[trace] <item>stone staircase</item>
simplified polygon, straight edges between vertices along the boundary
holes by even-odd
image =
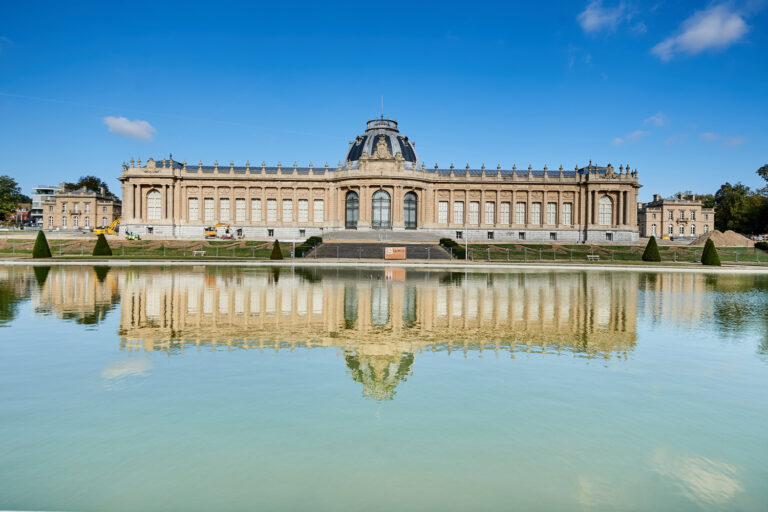
[[[371,259],[384,260],[385,247],[406,247],[406,260],[449,260],[451,255],[438,244],[434,243],[388,243],[366,242],[323,242],[304,257],[308,259],[316,258],[361,259]],[[404,261],[402,260],[389,260],[393,261]]]

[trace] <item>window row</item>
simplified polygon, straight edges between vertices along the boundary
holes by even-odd
[[[215,198],[203,198],[203,217],[200,219],[200,206],[198,198],[189,198],[188,203],[188,217],[190,221],[202,220],[206,222],[248,222],[248,213],[246,209],[246,199],[236,197],[234,207],[234,217],[232,214],[231,201],[228,197],[219,199],[218,217],[216,213]],[[282,199],[280,222],[292,222],[296,220],[300,222],[310,222],[310,201],[306,199],[300,199],[296,201],[289,199]],[[250,222],[260,222],[264,220],[263,199],[250,199]],[[278,222],[278,199],[266,199],[266,222]],[[317,199],[312,201],[312,222],[324,222],[324,200]],[[297,203],[296,215],[294,215],[294,202]],[[152,219],[148,212],[148,218]]]
[[[81,213],[80,203],[72,203],[72,209],[68,211],[69,205],[67,202],[61,202],[61,213],[66,213],[69,211],[72,213]],[[91,203],[85,203],[83,213],[91,213]],[[53,212],[53,205],[49,205],[48,212]],[[107,206],[103,207],[103,212],[106,213],[107,211]]]
[[[683,221],[686,220],[685,213],[686,212],[681,210],[680,212],[679,210],[679,220]],[[696,220],[696,211],[690,211],[690,213],[689,220],[694,221]],[[675,220],[674,217],[674,211],[670,210],[668,213],[668,220]],[[705,215],[705,221],[708,217],[708,215]],[[654,217],[655,219],[655,213],[654,215],[653,219]]]
[[[76,229],[80,227],[80,222],[79,217],[72,217],[72,228]],[[90,217],[87,216],[83,218],[83,228],[91,228]],[[61,228],[68,228],[68,217],[62,217],[61,222]],[[48,222],[48,227],[53,230],[54,226],[54,217],[49,215]],[[107,226],[107,218],[102,216],[102,222],[101,226]]]
[[[499,202],[498,218],[496,211],[497,202],[486,202],[484,210],[484,224],[490,225],[499,224],[508,226],[511,222],[511,202]],[[526,219],[527,202],[516,202],[514,224],[542,224],[542,203],[538,202],[531,203],[530,214]],[[546,206],[546,225],[558,225],[558,204],[550,201]],[[472,200],[469,204],[467,223],[473,225],[479,225],[480,203]],[[438,206],[438,224],[445,225],[449,224],[449,201],[439,201]],[[562,204],[561,213],[561,224],[568,225],[573,225],[573,204],[568,202]],[[464,201],[453,201],[453,224],[464,224]]]
[[[657,225],[652,223],[651,228],[651,236],[657,236]],[[679,236],[685,236],[685,226],[683,225],[678,226]],[[668,235],[674,235],[675,230],[674,225],[670,224],[668,227]],[[695,237],[696,233],[696,226],[691,224],[690,229],[690,235]],[[706,234],[709,230],[709,225],[704,225],[704,231]]]

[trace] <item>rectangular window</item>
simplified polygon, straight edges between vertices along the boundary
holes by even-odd
[[[155,190],[147,194],[147,219],[151,219],[155,220],[161,218],[161,199],[159,191]]]
[[[493,225],[495,222],[495,202],[485,202],[485,224],[489,225]]]
[[[469,205],[469,224],[475,225],[479,224],[479,202],[473,201]]]
[[[282,204],[282,222],[293,222],[293,201],[290,199],[283,199]]]
[[[229,198],[220,198],[220,215],[219,219],[222,221],[230,221],[230,202]]]
[[[84,219],[84,227],[86,228],[90,228],[90,217],[86,216]]]
[[[695,221],[696,219],[696,213],[695,211],[691,211],[690,214],[690,220]]]
[[[62,203],[62,213],[66,213],[67,211],[67,203]]]
[[[103,227],[107,227],[107,219],[106,217],[102,217],[102,224],[101,224]]]
[[[549,235],[549,239],[552,241],[556,241],[557,239],[557,233],[555,232],[550,232]]]
[[[298,221],[301,222],[305,222],[305,223],[309,221],[309,201],[305,199],[300,199],[298,202]]]
[[[251,218],[252,222],[262,222],[262,208],[261,199],[251,199]]]
[[[214,203],[214,198],[204,198],[204,220],[208,222],[213,222],[215,214],[214,213],[215,208]]]
[[[518,239],[520,240],[524,240],[526,239],[526,235],[525,232],[518,232]]]
[[[682,225],[680,225],[679,228],[679,232],[680,236],[684,236],[685,234],[685,227]]]
[[[277,199],[267,199],[267,222],[277,222]]]
[[[526,224],[526,203],[522,202],[516,202],[516,214],[515,223],[521,225]]]
[[[246,219],[246,202],[244,198],[237,198],[235,201],[235,206],[236,210],[235,214],[236,216],[235,220],[238,222],[244,222]]]
[[[572,214],[572,203],[563,203],[562,208],[562,223],[565,225],[572,225],[573,221]]]
[[[73,216],[73,226],[76,230],[78,228],[79,224],[79,217],[75,216],[74,218]]]
[[[85,213],[90,213],[91,206],[90,203],[86,203],[85,206]]]
[[[684,211],[681,211],[680,214],[680,220],[685,220],[685,218]]]
[[[695,225],[691,225],[690,232],[691,236],[695,236],[696,232]]]
[[[105,205],[103,208],[103,213],[107,213],[107,208]]]
[[[49,213],[52,213],[54,208],[52,205],[50,206],[49,207]]]
[[[79,213],[79,203],[74,203],[74,213]]]
[[[493,240],[494,238],[494,232],[492,231],[488,231],[487,234],[487,239],[489,240]]]
[[[448,211],[449,205],[448,201],[438,201],[438,223],[442,225],[448,224]]]
[[[274,229],[268,229],[267,232],[268,237],[274,237]]]
[[[189,198],[188,213],[189,220],[199,220],[199,202],[198,198]]]
[[[67,227],[67,217],[62,217],[62,228],[66,229]]]
[[[456,239],[462,239],[463,237],[463,231],[456,231]]]
[[[299,236],[301,237],[305,237],[306,235],[306,230],[304,229],[299,229]]]
[[[652,219],[655,220],[656,220],[656,214],[654,214],[656,213],[652,214]]]
[[[510,225],[510,202],[502,202],[500,206],[500,216],[499,223],[503,225]]]
[[[324,200],[320,199],[316,199],[314,202],[314,223],[324,223]]]
[[[673,211],[669,211],[669,220],[674,220]]]
[[[705,220],[709,220],[709,215],[707,214],[705,214],[704,217]]]
[[[547,224],[552,225],[557,224],[557,204],[553,202],[547,202]]]
[[[668,228],[669,235],[673,235],[674,233],[674,227],[671,223]]]
[[[454,224],[464,224],[464,201],[454,201],[454,216],[453,220]]]
[[[613,233],[606,233],[605,236],[606,241],[613,241]]]
[[[539,202],[532,203],[530,222],[532,224],[537,224],[535,225],[541,224],[541,203]]]
[[[49,229],[53,229],[54,225],[54,218],[53,216],[49,216]]]

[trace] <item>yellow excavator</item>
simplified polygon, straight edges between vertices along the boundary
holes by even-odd
[[[108,227],[104,226],[100,227],[93,230],[93,234],[117,235],[121,218],[116,218]]]
[[[232,238],[230,230],[230,225],[221,223],[219,223],[214,226],[210,226],[205,228],[204,232],[205,238],[216,238],[218,233],[217,231],[219,227],[226,226],[225,234],[220,237],[223,239]]]

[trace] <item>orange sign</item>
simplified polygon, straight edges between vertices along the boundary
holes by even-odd
[[[389,260],[392,259],[402,259],[402,260],[406,259],[406,247],[385,247],[385,259]]]

